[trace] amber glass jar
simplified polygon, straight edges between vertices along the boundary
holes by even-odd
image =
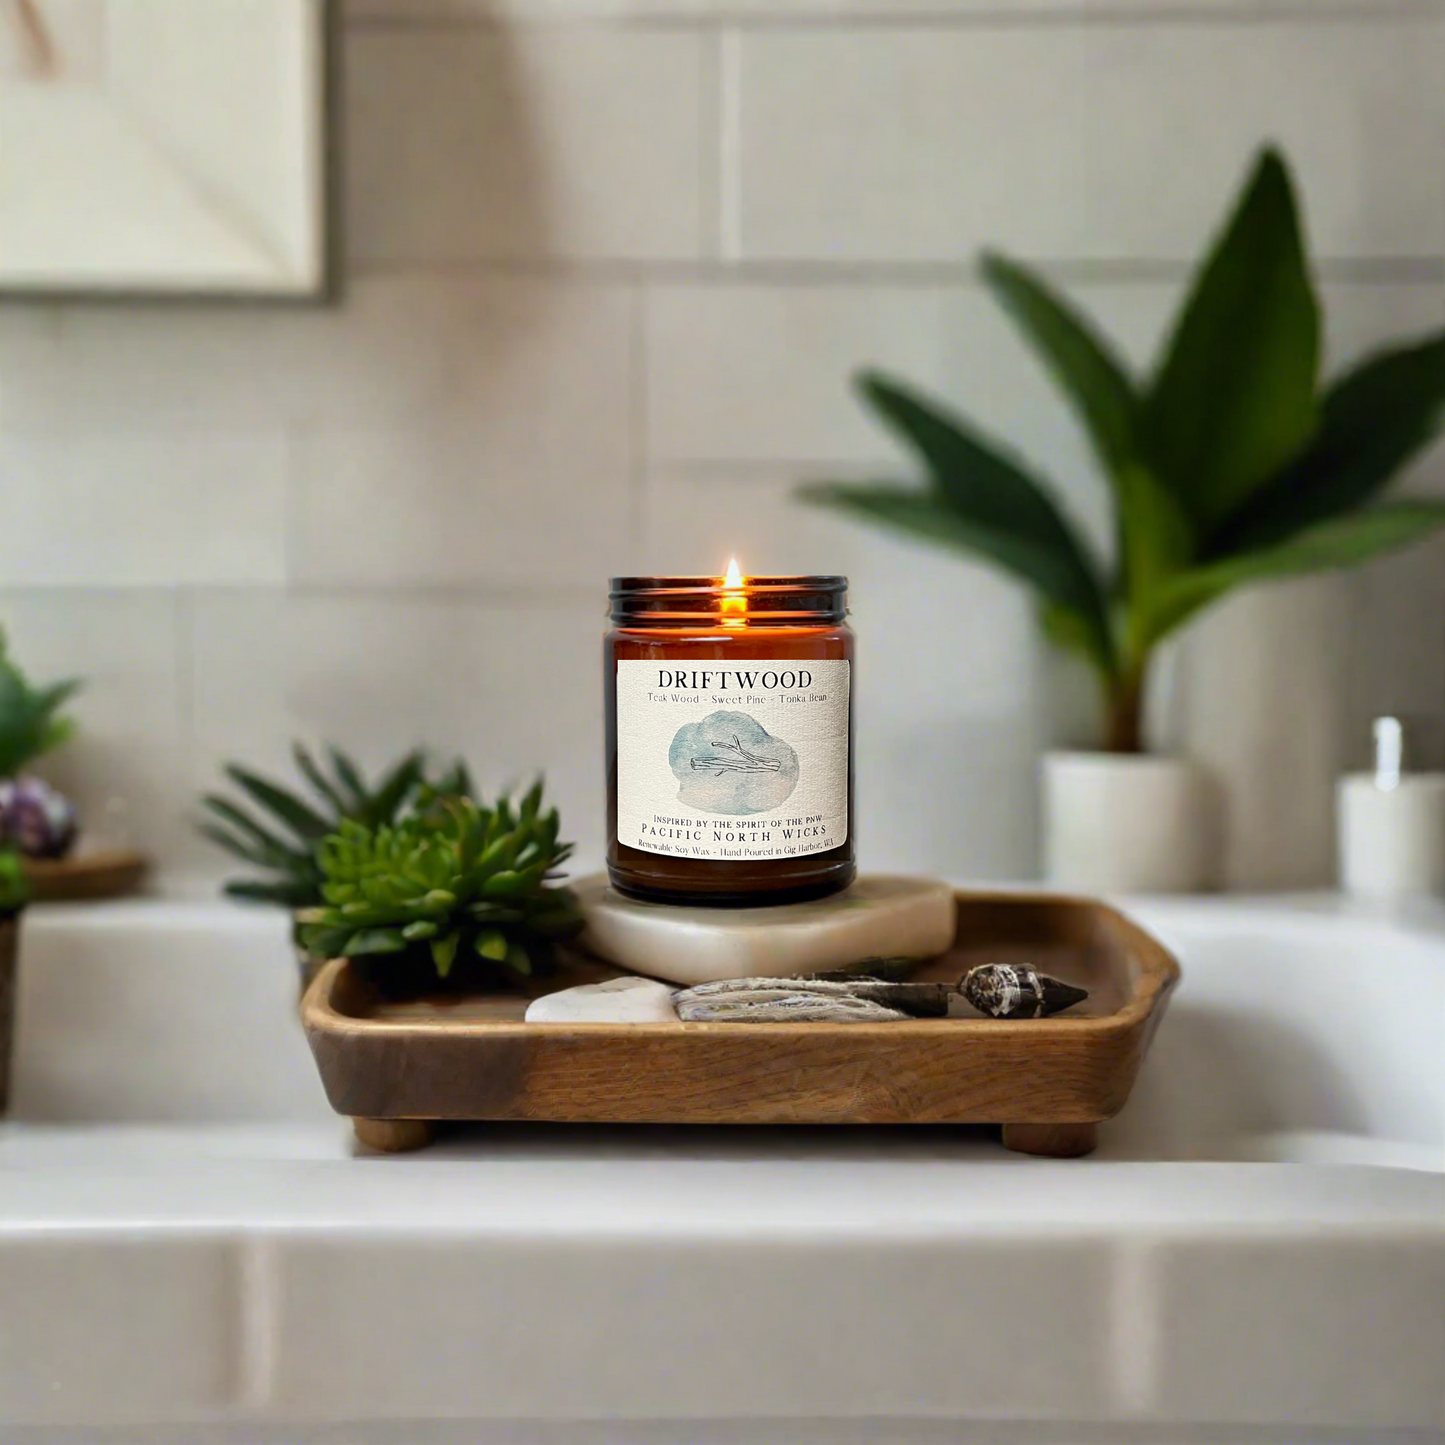
[[[716,577],[626,577],[611,582],[611,629],[604,646],[610,874],[614,886],[634,896],[682,903],[761,905],[819,896],[844,888],[854,877],[852,730],[853,635],[846,623],[846,577],[773,575],[730,584]]]

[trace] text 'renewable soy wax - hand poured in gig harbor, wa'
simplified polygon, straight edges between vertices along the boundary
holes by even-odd
[[[724,578],[643,577],[612,580],[612,624],[605,645],[610,876],[615,886],[633,895],[678,902],[760,905],[818,896],[843,888],[853,880],[851,695],[854,637],[846,622],[846,578],[831,576],[769,576],[743,579],[733,562]]]

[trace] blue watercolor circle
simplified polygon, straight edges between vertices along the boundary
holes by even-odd
[[[719,815],[750,815],[773,810],[793,793],[799,777],[798,757],[790,744],[769,734],[750,714],[719,709],[698,722],[683,725],[676,733],[669,748],[669,764],[679,783],[679,803]]]

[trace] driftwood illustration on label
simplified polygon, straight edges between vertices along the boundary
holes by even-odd
[[[690,766],[695,771],[710,771],[716,777],[728,772],[745,773],[776,773],[782,770],[782,760],[760,757],[748,751],[735,734],[731,742],[723,741],[712,742],[712,747],[725,756],[695,756],[690,759]]]

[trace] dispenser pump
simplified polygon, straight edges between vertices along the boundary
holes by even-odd
[[[1375,717],[1372,727],[1374,757],[1372,770],[1340,778],[1337,797],[1340,880],[1343,891],[1360,897],[1385,900],[1445,894],[1445,773],[1406,771],[1407,730],[1400,716]]]
[[[1382,716],[1375,719],[1372,726],[1374,745],[1374,785],[1381,792],[1393,792],[1399,787],[1404,769],[1405,747],[1405,729],[1400,717]]]

